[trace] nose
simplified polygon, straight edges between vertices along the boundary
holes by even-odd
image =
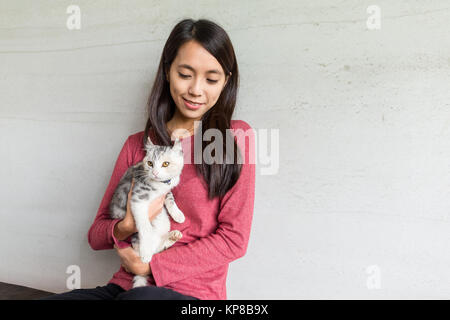
[[[197,97],[201,96],[201,91],[202,93],[200,79],[197,78],[196,80],[192,81],[189,87],[188,93],[193,96]]]
[[[157,172],[154,170],[152,171],[153,175],[157,177]]]

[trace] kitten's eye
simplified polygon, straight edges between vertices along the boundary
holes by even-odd
[[[152,161],[147,161],[148,166],[153,167],[153,165]]]
[[[163,162],[162,167],[167,167],[169,164],[169,162]]]

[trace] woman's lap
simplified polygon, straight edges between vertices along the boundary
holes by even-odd
[[[151,286],[147,286],[143,287],[134,288],[128,291],[121,293],[116,296],[116,300],[197,300],[195,297],[187,296],[167,288]]]
[[[125,291],[119,286],[111,283],[105,286],[97,286],[96,288],[84,289],[77,289],[59,294],[55,294],[41,299],[39,300],[113,300],[119,294]]]
[[[68,292],[52,295],[39,300],[197,300],[195,297],[187,296],[167,288],[150,286],[134,288],[126,291],[119,286],[111,283],[105,286],[100,286],[90,289],[76,289]]]

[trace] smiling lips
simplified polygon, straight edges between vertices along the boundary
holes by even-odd
[[[202,104],[203,106],[203,103],[199,103],[188,100],[184,98],[183,99],[185,104],[187,108],[194,110],[198,109]]]

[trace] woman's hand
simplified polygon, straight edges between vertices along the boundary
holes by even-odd
[[[114,235],[117,239],[121,240],[125,240],[131,235],[137,232],[135,223],[131,209],[131,198],[132,192],[134,185],[134,178],[128,195],[127,205],[127,209],[125,217],[119,222],[115,225],[114,230]],[[162,211],[167,193],[155,199],[149,204],[148,211],[149,220],[151,221]]]
[[[125,270],[126,271],[135,275],[146,276],[150,275],[151,271],[150,264],[142,262],[139,256],[137,255],[132,247],[127,247],[122,249],[114,245],[115,250],[116,249],[119,256],[121,260],[121,263]]]

